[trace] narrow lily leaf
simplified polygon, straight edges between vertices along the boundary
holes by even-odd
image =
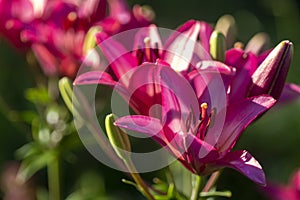
[[[56,155],[55,154],[53,151],[49,151],[38,155],[34,155],[26,158],[22,163],[17,176],[17,179],[23,183],[27,181],[30,178],[38,171],[45,167],[50,162],[52,162]]]
[[[221,163],[228,167],[232,168],[238,171],[254,182],[260,185],[266,185],[266,180],[265,175],[260,164],[258,162],[251,154],[244,150],[238,150],[240,151],[229,152],[220,162],[221,165]]]
[[[210,192],[202,192],[200,193],[200,197],[208,198],[219,197],[225,197],[230,198],[232,195],[231,191],[214,191]]]
[[[227,152],[231,149],[244,129],[254,120],[267,111],[270,107],[274,105],[276,101],[275,99],[269,96],[258,96],[250,99],[245,99],[238,103],[232,105],[217,114],[216,119],[220,116],[224,115],[224,111],[226,114],[226,119],[222,127],[223,127],[222,132],[220,132],[219,122],[215,122],[216,125],[213,126],[209,129],[205,139],[208,143],[213,145],[217,148],[220,153]]]

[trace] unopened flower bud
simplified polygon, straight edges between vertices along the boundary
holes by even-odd
[[[129,159],[129,154],[131,150],[131,147],[128,135],[121,130],[121,129],[114,125],[114,118],[113,114],[110,114],[106,116],[105,121],[105,126],[108,138],[113,148],[119,157],[125,161]]]
[[[270,38],[268,34],[261,32],[256,34],[250,39],[250,40],[247,44],[246,49],[245,47],[245,52],[251,52],[256,55],[258,55],[265,51],[268,47],[270,42]]]
[[[93,26],[95,27],[91,27],[87,33],[84,40],[83,49],[83,54],[85,55],[97,45],[96,40],[96,39],[95,35],[101,31],[101,27],[97,26]]]
[[[230,15],[222,15],[218,20],[215,27],[215,30],[220,32],[224,35],[226,39],[226,43],[227,47],[228,48],[232,47],[234,43],[236,40],[236,23],[234,17]]]
[[[252,82],[249,88],[248,95],[250,97],[259,95],[264,94],[268,94],[277,100],[280,96],[283,89],[290,65],[293,53],[293,44],[289,41],[286,40],[277,45],[266,58],[259,66],[253,74],[251,78],[252,78]]]
[[[210,53],[213,58],[214,59],[219,61],[224,62],[225,58],[226,44],[226,40],[224,36],[221,32],[215,31],[214,31],[211,36],[210,39]]]

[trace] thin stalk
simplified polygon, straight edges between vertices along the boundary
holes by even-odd
[[[50,200],[61,200],[60,175],[60,166],[59,159],[60,158],[56,157],[48,163],[48,182],[49,194]]]
[[[202,191],[203,192],[209,192],[211,189],[215,184],[220,175],[220,171],[216,171],[218,172],[214,172],[210,177]]]
[[[193,183],[193,188],[190,200],[198,200],[200,191],[201,189],[202,184],[202,180],[201,176],[198,176],[198,174],[195,178],[194,185]]]
[[[148,200],[155,200],[155,199],[151,193],[150,193],[149,189],[141,177],[136,171],[135,167],[131,160],[132,159],[128,159],[124,160],[125,164],[130,171],[130,173],[132,177],[138,186],[140,190],[143,194]]]

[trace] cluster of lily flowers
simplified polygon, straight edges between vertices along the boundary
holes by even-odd
[[[123,129],[131,130],[149,136],[164,148],[194,174],[202,176],[209,175],[226,167],[235,169],[259,185],[266,185],[266,178],[259,162],[246,150],[232,150],[244,129],[279,102],[289,101],[296,98],[300,92],[299,85],[285,83],[293,54],[293,44],[287,40],[280,42],[274,49],[265,49],[265,40],[255,36],[244,48],[240,45],[231,46],[228,33],[203,21],[189,20],[170,35],[166,42],[161,41],[157,26],[151,23],[155,14],[149,8],[137,5],[131,10],[124,0],[64,0],[58,1],[48,0],[0,0],[0,32],[16,47],[28,51],[33,51],[45,75],[52,77],[61,77],[66,76],[74,80],[73,85],[106,85],[118,91],[129,104],[135,115],[123,116],[115,120],[114,125]],[[80,66],[90,51],[95,43],[109,62],[109,69],[105,71],[93,70],[76,76]],[[133,38],[133,51],[128,52],[123,44],[109,37],[123,31],[141,27]]]

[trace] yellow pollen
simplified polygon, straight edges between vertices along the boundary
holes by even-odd
[[[74,12],[70,12],[67,17],[69,21],[75,21],[77,17],[77,14]]]
[[[201,104],[201,108],[206,110],[208,108],[208,104],[206,102]]]
[[[234,48],[243,49],[244,48],[244,44],[241,42],[237,42],[235,43],[234,44]]]
[[[201,118],[202,120],[206,118],[207,114],[206,112],[208,107],[208,105],[205,101],[205,103],[202,103],[200,107],[201,107]]]

